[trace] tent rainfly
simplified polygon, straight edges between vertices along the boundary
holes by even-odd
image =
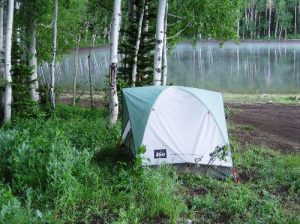
[[[143,165],[158,165],[163,163],[172,164],[191,164],[210,165],[217,167],[232,168],[232,161],[230,151],[222,158],[219,157],[212,159],[212,155],[220,149],[225,149],[229,142],[224,110],[223,97],[221,93],[205,90],[193,88],[176,86],[151,86],[147,87],[127,88],[123,89],[123,126],[122,143],[125,143],[136,154],[139,147],[143,145],[147,148],[143,158]]]

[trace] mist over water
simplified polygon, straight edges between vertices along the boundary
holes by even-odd
[[[285,93],[300,92],[300,42],[291,41],[287,42],[270,42],[260,41],[242,42],[238,45],[232,42],[226,42],[221,48],[218,42],[211,42],[210,41],[197,43],[194,47],[191,43],[183,43],[176,46],[169,58],[168,65],[169,76],[168,81],[173,82],[177,85],[191,86],[196,87],[226,92],[243,93]]]
[[[89,66],[92,80],[93,87],[97,89],[103,88],[106,83],[107,77],[108,76],[110,55],[108,46],[102,46],[104,47],[90,49],[86,48],[79,50],[78,55],[75,61],[75,50],[70,53],[64,57],[60,61],[56,62],[56,67],[55,76],[57,80],[56,85],[60,86],[66,90],[72,90],[73,86],[74,77],[75,71],[75,66],[77,69],[77,90],[89,90]],[[39,78],[43,84],[49,83],[50,75],[50,63],[43,63],[38,69]],[[88,57],[90,53],[90,58]]]
[[[188,43],[177,44],[172,50],[168,60],[168,83],[179,85],[196,87],[201,88],[219,91],[237,93],[300,93],[300,41],[277,42],[257,41],[252,41],[242,42],[238,45],[232,42],[227,42],[221,47],[217,41],[206,41],[204,42],[199,42],[195,45]],[[94,88],[103,88],[108,75],[109,59],[109,47],[103,47],[101,48],[94,48],[91,52],[90,65],[93,84]],[[72,89],[75,70],[74,56],[75,52],[72,52],[56,64],[56,73],[58,85],[69,90]],[[88,49],[81,49],[79,53],[77,64],[78,72],[78,88],[82,90],[87,90],[89,85],[88,80],[88,68],[89,64],[88,57],[89,52]],[[38,70],[42,81],[49,77],[49,65],[45,62]]]

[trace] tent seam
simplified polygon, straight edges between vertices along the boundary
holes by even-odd
[[[207,105],[198,97],[194,93],[190,92],[185,89],[178,86],[175,87],[178,88],[190,94],[198,99],[205,107],[207,109],[211,112]],[[215,117],[213,113],[210,113],[212,116],[217,125],[218,128],[222,136],[224,142],[226,143],[226,140],[221,128]]]

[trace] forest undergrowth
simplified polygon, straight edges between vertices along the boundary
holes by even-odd
[[[172,166],[162,166],[156,169],[140,166],[140,155],[135,160],[127,149],[118,147],[121,130],[120,123],[113,129],[108,129],[107,110],[91,110],[84,108],[59,105],[53,117],[48,118],[42,114],[33,119],[17,118],[0,130],[0,223],[131,223],[179,223],[188,218],[197,223],[300,223],[300,154],[283,154],[272,150],[249,145],[245,148],[241,148],[237,140],[231,138],[233,159],[241,179],[241,183],[237,184],[230,177],[226,180],[217,180],[205,175],[198,176],[177,174]]]

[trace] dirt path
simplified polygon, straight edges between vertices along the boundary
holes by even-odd
[[[273,148],[285,152],[300,152],[300,105],[283,105],[261,104],[250,105],[240,104],[227,104],[233,113],[229,120],[238,128],[231,129],[231,134],[244,145],[249,143]]]

